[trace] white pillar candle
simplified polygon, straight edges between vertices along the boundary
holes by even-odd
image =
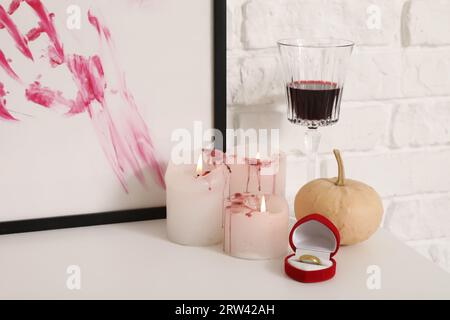
[[[227,162],[231,170],[230,185],[230,194],[241,193],[266,194],[272,194],[284,197],[285,196],[286,174],[286,155],[283,153],[272,154],[270,157],[262,157],[257,154],[252,157],[242,157],[238,155],[232,155],[227,158]]]
[[[249,259],[271,259],[280,257],[286,255],[288,244],[288,224],[289,220],[288,205],[285,199],[279,196],[271,195],[266,195],[260,196],[249,194],[237,194],[230,199],[225,211],[225,235],[224,248],[225,252],[234,257]]]
[[[211,155],[211,151],[206,152],[204,150],[199,157],[199,161],[195,164],[175,164],[171,161],[166,172],[165,179],[167,188],[166,193],[167,221],[167,226],[168,236],[171,241],[184,245],[201,246],[213,245],[222,242],[223,238],[224,201],[228,194],[228,187],[229,171],[222,161],[215,162],[215,157]],[[215,154],[221,154],[218,150]]]

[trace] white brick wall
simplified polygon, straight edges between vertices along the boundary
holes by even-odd
[[[305,160],[303,156],[303,128],[289,124],[286,118],[276,40],[285,37],[335,37],[353,39],[357,44],[347,79],[340,121],[336,126],[322,129],[321,162],[322,175],[335,175],[336,166],[330,152],[332,148],[341,148],[344,152],[348,176],[372,184],[382,196],[385,204],[384,227],[431,260],[450,272],[450,0],[228,0],[228,102],[230,127],[259,128],[280,128],[282,148],[289,154],[287,189],[291,203],[297,190],[305,181]],[[373,27],[379,22],[380,28]]]
[[[405,45],[428,45],[432,46],[441,45],[450,45],[450,35],[449,31],[450,23],[449,19],[450,9],[450,5],[449,1],[435,0],[431,1],[427,0],[415,0],[406,4],[404,22],[406,28],[405,39]]]

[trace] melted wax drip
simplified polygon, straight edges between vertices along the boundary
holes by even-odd
[[[227,159],[226,154],[219,150],[213,149],[214,150],[206,149],[202,149],[202,157],[204,162],[209,168],[201,175],[204,177],[208,177],[210,173],[214,170],[218,168],[222,168],[224,176],[226,182],[224,185],[223,193],[225,196],[226,188],[227,184],[228,186],[229,180],[229,174],[226,172],[231,173],[231,168],[227,163]],[[206,179],[209,185],[209,190],[212,190],[210,179]]]
[[[229,203],[226,207],[230,209],[232,213],[241,213],[242,209],[246,209],[249,210],[245,212],[246,217],[250,217],[256,212],[258,212],[259,208],[259,201],[260,203],[259,197],[255,195],[250,193],[246,193],[242,194],[240,193],[236,193],[230,197]]]
[[[245,162],[248,167],[247,168],[247,176],[246,191],[248,194],[251,180],[252,171],[255,171],[256,175],[258,190],[260,193],[262,189],[261,180],[261,172],[262,168],[264,168],[272,166],[273,162],[270,160],[265,160],[263,161],[259,159],[251,159],[245,158]],[[276,192],[275,191],[275,175],[273,175],[273,188],[272,193]]]
[[[142,185],[146,186],[146,181],[143,172],[143,168],[148,167],[155,173],[157,182],[161,187],[165,188],[162,168],[156,158],[155,149],[146,124],[139,112],[133,96],[126,86],[126,82],[118,65],[114,65],[119,76],[120,87],[117,91],[124,101],[123,105],[117,106],[121,112],[118,116],[113,113],[108,105],[105,90],[107,86],[107,80],[105,76],[101,57],[97,55],[89,57],[74,54],[66,56],[62,44],[59,39],[53,20],[54,15],[48,12],[40,0],[12,0],[7,14],[0,4],[0,29],[6,29],[12,38],[16,46],[25,57],[34,60],[28,45],[28,41],[33,41],[39,38],[42,33],[46,33],[51,43],[48,50],[50,65],[54,67],[65,65],[71,73],[78,91],[75,100],[65,99],[61,92],[43,86],[37,81],[29,85],[25,91],[25,95],[29,101],[47,108],[58,106],[66,106],[68,115],[76,115],[82,113],[88,113],[96,130],[102,147],[107,158],[124,189],[128,192],[126,180],[126,174],[130,169]],[[22,2],[26,2],[39,18],[38,26],[30,30],[25,37],[20,32],[9,16],[17,10]],[[100,38],[106,40],[110,49],[109,53],[115,61],[110,31],[89,11],[88,16],[89,21],[95,28]],[[0,83],[0,117],[6,120],[15,120],[6,109],[5,91],[2,83]],[[8,75],[19,82],[19,78],[10,65],[0,50],[0,65]]]
[[[255,212],[259,212],[259,208],[260,198],[254,194],[246,193],[242,194],[237,192],[236,194],[232,195],[226,205],[226,208],[229,209],[228,222],[229,220],[228,227],[228,246],[229,244],[228,252],[232,253],[232,246],[231,248],[232,238],[232,218],[233,214],[242,213],[242,209],[248,210],[244,214],[249,218],[251,218]]]
[[[222,201],[225,205],[225,200],[228,196],[230,192],[227,193],[227,186],[229,186],[229,182],[231,170],[230,166],[227,163],[227,159],[226,154],[218,150],[214,149],[213,150],[207,149],[202,149],[202,158],[207,165],[209,170],[206,170],[202,175],[208,183],[208,188],[210,192],[212,189],[211,181],[209,180],[209,176],[214,169],[223,168],[222,172],[224,176],[225,183],[223,185],[222,193],[223,197]],[[222,206],[222,228],[224,228],[226,215],[226,210],[225,206]]]

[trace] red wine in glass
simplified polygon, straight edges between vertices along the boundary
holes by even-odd
[[[318,163],[318,150],[321,138],[319,127],[332,125],[338,122],[345,75],[348,68],[351,54],[354,46],[354,42],[342,39],[318,38],[306,39],[294,38],[278,40],[278,44],[283,72],[283,82],[285,86],[288,103],[288,118],[290,122],[306,127],[304,138],[304,150],[307,157],[307,181],[313,180],[319,176]]]
[[[288,108],[288,117],[289,121],[312,127],[324,126],[332,124],[338,121],[340,102],[343,90],[338,87],[336,83],[324,81],[312,80],[291,82],[287,84]]]

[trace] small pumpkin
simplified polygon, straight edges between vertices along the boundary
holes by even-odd
[[[377,192],[371,187],[361,182],[345,178],[344,165],[339,150],[333,150],[338,164],[338,177],[329,179],[322,178],[311,181],[302,187],[298,192],[295,199],[295,212],[298,220],[312,213],[319,213],[330,219],[340,231],[341,240],[341,244],[346,245],[350,245],[358,243],[368,239],[379,227],[381,223],[383,212],[383,207],[382,202]]]

